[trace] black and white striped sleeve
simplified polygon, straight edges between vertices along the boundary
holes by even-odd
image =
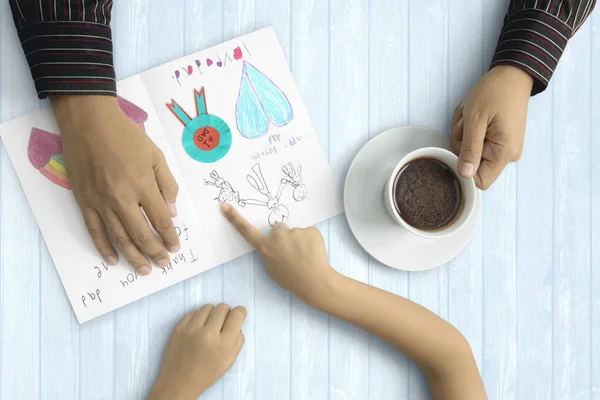
[[[511,0],[492,63],[492,67],[499,65],[511,65],[523,69],[534,77],[533,96],[546,88],[561,57],[569,40],[589,16],[595,6],[596,0]]]
[[[87,94],[116,96],[116,84],[113,63],[112,43],[110,23],[112,0],[9,0],[15,24],[39,97],[43,98],[53,95]]]

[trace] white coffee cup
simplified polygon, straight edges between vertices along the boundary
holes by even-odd
[[[401,159],[386,182],[384,190],[384,204],[389,214],[394,221],[416,235],[427,238],[441,238],[449,236],[459,231],[473,216],[473,212],[475,208],[477,189],[473,179],[462,178],[458,173],[458,157],[451,152],[442,148],[434,147],[425,147],[411,152]],[[395,204],[394,197],[394,192],[396,180],[400,171],[408,164],[413,161],[422,158],[430,158],[435,159],[445,164],[453,170],[460,182],[462,194],[462,206],[459,213],[453,221],[446,226],[437,230],[429,231],[416,228],[412,226],[402,219]]]

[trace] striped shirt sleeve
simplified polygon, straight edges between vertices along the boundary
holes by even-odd
[[[584,22],[593,10],[596,0],[511,0],[494,56],[491,67],[499,65],[511,65],[523,69],[534,77],[533,95],[545,90],[562,55],[569,40]]]
[[[55,95],[83,94],[116,96],[116,85],[113,61],[112,42],[110,24],[112,0],[9,0],[15,25],[32,75],[39,98]]]

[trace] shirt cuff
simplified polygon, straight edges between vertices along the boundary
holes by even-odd
[[[525,9],[506,16],[505,21],[490,68],[499,65],[511,65],[522,69],[534,77],[534,84],[532,90],[532,96],[545,90],[572,34],[572,29],[559,19],[542,10],[530,9]]]
[[[40,99],[51,95],[103,95],[116,96],[116,85],[113,61],[111,31],[108,25],[89,22],[73,21],[49,21],[30,24],[25,26],[18,31],[19,37]]]

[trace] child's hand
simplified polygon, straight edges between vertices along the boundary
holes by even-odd
[[[242,325],[246,317],[246,310],[242,307],[237,307],[232,310],[225,304],[220,304],[216,307],[208,304],[185,316],[177,325],[173,331],[163,356],[160,373],[148,400],[179,400],[196,399],[206,390],[222,377],[233,364],[237,357],[244,343],[244,336],[241,330]]]
[[[515,67],[509,66],[496,66],[479,80],[465,100],[456,110],[452,119],[451,145],[454,152],[460,157],[459,170],[463,177],[473,177],[478,187],[485,190],[497,179],[507,163],[517,161],[521,156],[524,140],[528,104],[534,79],[527,73]]]
[[[297,229],[290,229],[283,223],[276,224],[268,236],[263,235],[232,207],[228,204],[222,204],[221,209],[225,217],[239,232],[259,253],[265,262],[267,271],[274,281],[306,303],[315,306],[322,300],[324,295],[330,292],[330,286],[338,273],[330,266],[323,238],[317,228]]]

